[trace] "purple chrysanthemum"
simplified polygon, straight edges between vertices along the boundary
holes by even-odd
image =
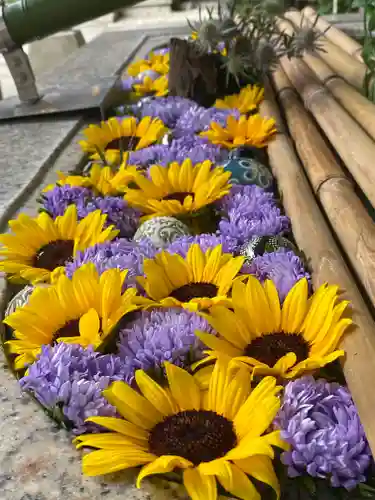
[[[128,269],[128,273],[125,282],[126,287],[137,287],[136,277],[143,274],[143,262],[145,258],[153,258],[157,251],[150,241],[147,238],[139,242],[132,241],[125,239],[119,239],[119,240],[96,245],[76,254],[74,260],[66,265],[65,271],[67,276],[71,278],[76,269],[89,262],[93,262],[100,275],[106,270],[111,268]]]
[[[121,80],[120,85],[121,90],[128,92],[132,91],[132,89],[134,84],[139,83],[139,79],[137,77],[131,76],[127,76]]]
[[[68,206],[72,204],[76,205],[77,211],[78,219],[82,219],[92,212],[98,209],[108,216],[104,225],[114,225],[116,229],[120,229],[120,237],[132,237],[137,229],[139,222],[139,212],[127,205],[126,201],[121,198],[108,196],[104,197],[94,196],[91,190],[83,187],[79,187],[64,185],[62,186],[57,186],[50,191],[43,193],[41,200],[43,208],[54,218],[64,214]]]
[[[129,156],[129,164],[140,165],[146,167],[155,164],[163,165],[165,166],[172,162],[176,161],[182,163],[185,159],[190,158],[193,164],[199,163],[209,159],[214,163],[222,163],[227,159],[228,155],[227,150],[216,145],[211,144],[207,139],[196,135],[187,135],[183,137],[172,139],[171,145],[155,145],[139,150],[131,152]]]
[[[183,162],[186,158],[190,158],[193,164],[199,163],[208,160],[212,161],[214,163],[221,163],[227,158],[228,152],[219,146],[211,144],[207,139],[196,135],[185,135],[184,137],[173,139],[161,164],[166,165],[172,161]]]
[[[80,434],[87,431],[94,432],[99,428],[94,424],[85,423],[86,418],[94,416],[116,416],[116,409],[102,396],[102,392],[114,380],[124,380],[126,370],[118,355],[103,355],[94,352],[91,348],[85,349],[78,345],[60,343],[54,346],[42,346],[42,350],[36,362],[29,367],[28,374],[20,380],[21,389],[31,392],[42,405],[53,413],[58,414],[59,412],[74,425],[74,432]]]
[[[128,206],[127,202],[124,199],[116,197],[107,196],[105,197],[95,197],[88,201],[87,204],[78,207],[78,214],[79,218],[83,218],[95,210],[100,209],[103,213],[107,215],[106,226],[113,224],[120,232],[119,236],[128,238],[133,236],[137,229],[139,222],[140,213],[136,210]]]
[[[156,49],[152,50],[148,55],[147,57],[149,58],[151,54],[158,55],[164,55],[171,51],[169,47],[163,47],[165,48]]]
[[[169,152],[169,146],[161,144],[156,144],[140,150],[130,152],[129,157],[129,164],[132,165],[147,167],[154,164],[164,164],[164,160],[167,156]]]
[[[343,487],[349,490],[354,488],[357,484],[366,480],[365,472],[371,461],[371,452],[355,406],[348,389],[336,383],[329,383],[324,380],[316,380],[311,376],[307,376],[287,384],[284,394],[283,404],[275,420],[275,425],[282,430],[282,436],[291,446],[290,451],[282,453],[282,461],[288,468],[288,473],[291,478],[307,473],[313,477],[324,478],[329,478],[333,487]]]
[[[52,190],[42,193],[41,198],[41,202],[44,209],[49,213],[52,218],[63,215],[69,205],[73,204],[78,207],[76,208],[83,207],[92,196],[92,192],[88,189],[84,187],[76,186],[65,185],[61,186],[55,186]]]
[[[198,243],[202,251],[205,252],[209,249],[221,244],[223,253],[233,253],[235,249],[237,242],[235,239],[227,238],[213,234],[202,234],[195,236],[184,236],[177,239],[170,244],[165,250],[171,253],[178,254],[185,257],[191,245],[195,243]]]
[[[259,280],[263,282],[268,279],[273,281],[279,293],[280,300],[283,301],[290,290],[299,280],[305,277],[310,281],[310,275],[305,271],[304,266],[300,258],[291,251],[282,248],[274,252],[266,253],[254,258],[250,265],[245,264],[241,271],[242,273],[255,275]]]
[[[177,121],[173,133],[175,137],[181,137],[187,134],[194,134],[206,130],[210,127],[211,122],[219,123],[221,126],[225,126],[229,115],[234,116],[237,120],[240,116],[240,112],[236,109],[225,109],[211,108],[207,109],[200,106],[190,107],[185,113],[183,113]]]
[[[225,214],[219,223],[219,228],[220,232],[223,236],[237,239],[238,245],[245,243],[255,236],[261,236],[282,234],[290,229],[290,221],[288,217],[283,215],[280,210],[276,205],[273,195],[254,185],[236,185],[232,187],[231,192],[218,203],[218,208]]]
[[[214,332],[205,319],[192,312],[177,308],[170,308],[150,311],[143,311],[138,318],[126,328],[120,331],[119,344],[118,342],[119,355],[123,361],[127,373],[126,378],[127,383],[132,383],[135,370],[140,369],[159,373],[165,360],[180,366],[187,366],[194,360],[200,359],[205,348],[195,334],[196,330],[212,333]]]
[[[181,97],[167,96],[169,97],[163,97],[141,101],[136,105],[132,106],[135,112],[140,114],[141,118],[148,116],[155,118],[160,118],[167,127],[174,128],[178,119],[191,108],[197,108],[198,106],[194,101]]]

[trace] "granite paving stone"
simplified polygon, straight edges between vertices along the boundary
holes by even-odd
[[[56,158],[80,125],[80,119],[62,119],[56,120],[49,119],[18,122],[14,121],[7,124],[0,124],[0,173],[1,177],[0,190],[0,231],[4,230],[8,220],[16,211],[20,198],[28,191],[32,191],[50,168]]]

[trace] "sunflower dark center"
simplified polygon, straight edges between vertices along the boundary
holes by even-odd
[[[112,150],[116,150],[131,151],[135,150],[140,140],[140,138],[135,136],[122,136],[122,137],[114,139],[107,144],[105,148],[105,151],[112,149]]]
[[[39,249],[33,260],[33,267],[45,269],[52,271],[56,268],[60,266],[64,266],[66,262],[72,258],[73,254],[74,244],[74,240],[56,240],[45,245]]]
[[[211,283],[190,283],[176,289],[171,292],[170,296],[182,302],[187,302],[194,298],[207,297],[212,298],[216,296],[218,290],[217,286]]]
[[[272,367],[281,358],[288,353],[293,352],[296,356],[298,362],[305,360],[309,354],[309,345],[299,333],[290,333],[278,332],[274,333],[266,334],[253,340],[245,349],[245,355],[256,359]]]
[[[64,337],[76,337],[80,335],[79,330],[79,319],[75,319],[69,321],[63,326],[58,330],[55,333],[53,337],[53,342],[59,338]]]
[[[188,192],[174,192],[176,193],[171,193],[162,198],[164,199],[162,200],[176,200],[180,202],[181,203],[183,203],[186,197],[189,196],[191,196],[194,200],[194,193]]]
[[[163,421],[159,423],[151,430],[149,438],[149,448],[150,452],[158,456],[165,455],[174,455],[182,457],[190,461],[195,465],[222,457],[237,444],[237,439],[232,422],[228,420],[224,417],[212,411],[202,410],[187,410],[165,418]]]

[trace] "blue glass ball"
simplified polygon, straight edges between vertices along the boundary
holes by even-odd
[[[231,158],[223,166],[224,170],[232,172],[230,180],[233,184],[250,185],[256,185],[266,190],[272,190],[274,187],[274,180],[270,170],[256,159],[248,158]]]

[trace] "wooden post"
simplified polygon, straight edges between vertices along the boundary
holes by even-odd
[[[375,420],[374,416],[375,400],[375,393],[372,389],[375,378],[375,324],[358,288],[345,263],[313,195],[311,189],[288,137],[283,131],[282,123],[270,87],[266,83],[266,98],[261,107],[262,113],[266,116],[273,116],[277,120],[280,131],[268,147],[269,160],[273,171],[278,180],[280,189],[283,195],[283,201],[285,209],[292,221],[293,232],[297,243],[310,259],[314,272],[312,277],[315,288],[326,282],[338,284],[343,291],[343,296],[351,301],[353,306],[353,319],[356,325],[344,338],[340,346],[346,350],[346,358],[343,366],[347,382],[356,404],[372,450],[375,452]]]

